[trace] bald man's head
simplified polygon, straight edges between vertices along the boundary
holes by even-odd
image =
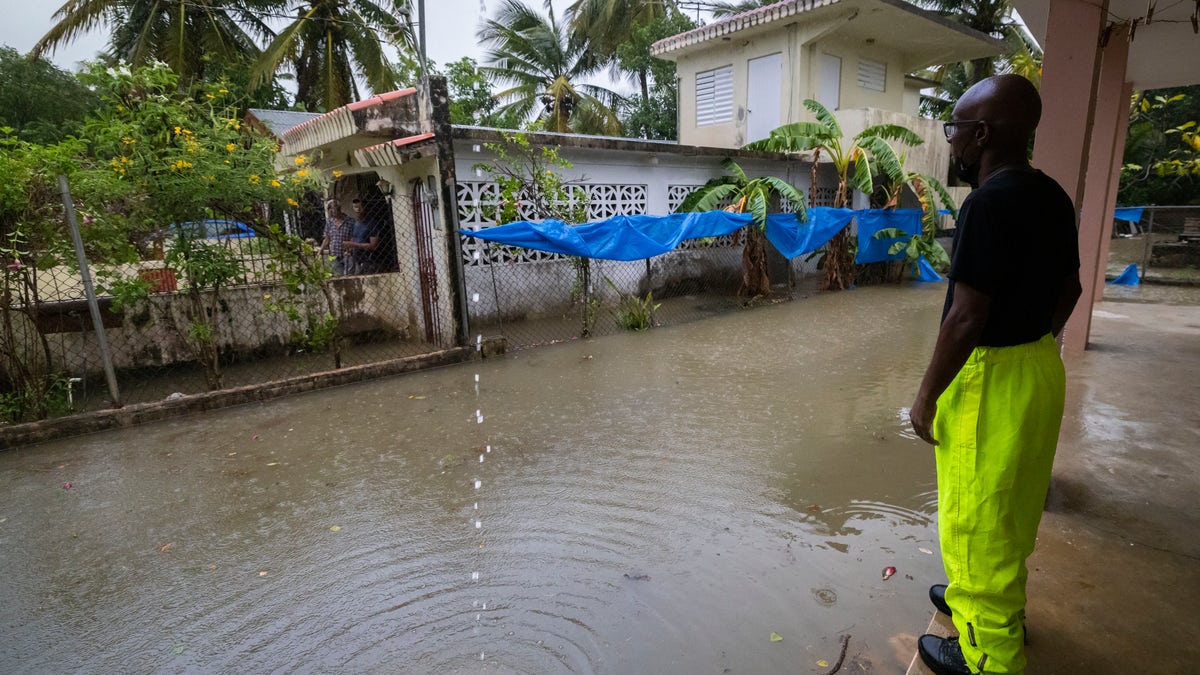
[[[992,129],[994,140],[999,143],[1025,146],[1040,121],[1041,102],[1039,93],[1030,81],[1020,75],[1006,74],[987,78],[974,85],[961,97],[955,108],[955,118],[986,121]]]

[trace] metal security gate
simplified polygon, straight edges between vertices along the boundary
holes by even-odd
[[[419,281],[426,342],[433,344],[441,344],[442,332],[438,294],[438,282],[433,240],[433,226],[435,214],[423,181],[415,178],[412,182],[411,199],[414,217],[415,236]]]

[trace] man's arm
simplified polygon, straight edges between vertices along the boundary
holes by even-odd
[[[1073,311],[1082,291],[1078,270],[1076,270],[1063,279],[1059,292],[1053,316],[1052,327],[1053,336],[1058,337]]]
[[[932,423],[936,413],[937,400],[957,374],[977,344],[990,313],[990,297],[966,284],[956,281],[950,310],[940,328],[934,352],[910,412],[910,419],[918,436],[930,444],[936,445],[937,441],[932,437]]]

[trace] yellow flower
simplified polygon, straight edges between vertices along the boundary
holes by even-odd
[[[305,155],[301,154],[295,158],[294,162],[298,165],[303,165],[307,161]]]
[[[215,95],[211,94],[206,94],[206,98],[210,100],[212,100],[216,98]]]
[[[269,294],[264,294],[263,297],[264,300],[268,300],[272,297],[271,294],[267,293]]]
[[[223,88],[218,90],[218,93],[222,94],[226,94],[229,93],[229,90]]]
[[[299,204],[296,200],[292,198],[288,198],[287,201],[289,205],[294,206],[298,206]]]
[[[175,125],[174,129],[174,133],[177,135],[181,134],[181,127]]]
[[[230,143],[225,146],[225,148],[228,152],[232,152],[236,149],[236,145],[234,143]]]
[[[280,187],[281,184],[279,180],[275,179],[272,179],[271,184],[272,187]]]
[[[335,179],[340,178],[343,174],[343,172],[338,170],[334,170],[333,169],[332,174]]]
[[[122,138],[122,143],[126,145],[132,145],[136,143],[136,139],[130,136],[126,136]]]
[[[301,178],[303,178],[307,176],[309,172],[308,170],[299,170],[296,175]]]
[[[251,174],[248,178],[248,182],[252,185],[257,185],[260,181],[260,177],[256,174]]]

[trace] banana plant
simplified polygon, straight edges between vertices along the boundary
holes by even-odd
[[[775,176],[750,178],[736,161],[728,157],[721,162],[728,175],[713,179],[687,196],[677,209],[678,212],[710,211],[723,207],[726,211],[752,214],[752,222],[746,229],[746,243],[743,249],[743,276],[742,293],[751,298],[770,295],[770,284],[767,272],[765,232],[767,213],[772,197],[777,195],[789,201],[795,207],[797,218],[806,219],[804,196],[794,186]]]
[[[849,139],[845,137],[836,117],[823,104],[808,98],[803,104],[816,118],[815,122],[798,122],[784,125],[770,132],[769,137],[747,144],[745,149],[774,152],[797,152],[814,151],[811,182],[815,187],[817,167],[821,154],[828,156],[835,170],[838,182],[833,204],[834,208],[845,208],[849,201],[849,189],[853,188],[870,195],[872,191],[876,172],[881,170],[889,176],[901,171],[898,158],[887,141],[895,141],[910,146],[920,145],[923,141],[916,133],[900,125],[888,124],[870,126]],[[853,252],[847,228],[833,237],[827,246],[822,290],[843,290],[854,284]]]
[[[949,256],[942,245],[936,241],[937,223],[939,204],[950,211],[952,217],[957,217],[957,211],[954,201],[942,183],[936,178],[916,172],[908,172],[903,167],[905,155],[897,155],[889,149],[876,148],[875,155],[885,169],[880,172],[884,177],[877,189],[877,194],[883,194],[885,209],[897,208],[904,187],[909,187],[917,197],[922,211],[922,224],[920,233],[911,234],[898,228],[883,228],[874,235],[874,239],[896,239],[887,252],[892,256],[904,251],[904,264],[902,268],[916,266],[920,258],[924,257],[935,269],[943,270],[950,264]]]

